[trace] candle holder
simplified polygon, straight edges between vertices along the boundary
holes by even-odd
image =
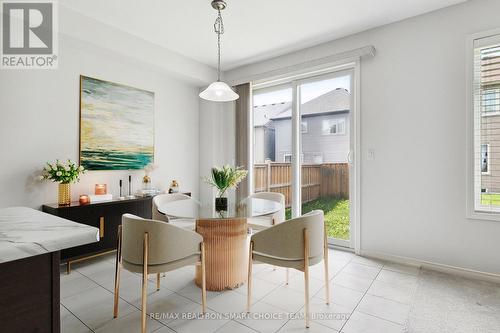
[[[119,181],[119,200],[124,200],[125,198],[125,196],[123,196],[123,182],[121,178]]]
[[[95,195],[103,195],[107,194],[107,185],[105,184],[95,184]]]
[[[90,199],[88,195],[80,195],[79,200],[80,205],[86,205],[90,203]]]
[[[131,189],[132,183],[132,177],[130,174],[128,177],[128,196],[125,198],[130,199],[134,199],[135,197],[136,196],[132,195],[132,187]]]

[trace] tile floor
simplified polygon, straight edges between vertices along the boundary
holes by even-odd
[[[309,330],[305,330],[304,321],[300,316],[304,307],[303,285],[303,273],[291,270],[289,286],[284,284],[285,270],[265,265],[254,265],[254,277],[252,318],[239,314],[244,311],[246,302],[246,286],[231,291],[219,292],[209,292],[207,296],[208,318],[194,319],[185,316],[199,316],[201,299],[200,290],[193,284],[194,266],[167,273],[161,280],[161,291],[155,290],[155,277],[151,275],[148,294],[148,313],[161,314],[148,319],[148,331],[160,333],[175,332],[216,332],[220,333],[257,332],[342,332],[346,333],[439,332],[497,332],[500,325],[500,286],[421,270],[415,267],[405,266],[363,258],[348,252],[330,250],[330,281],[332,302],[329,306],[325,304],[323,263],[312,267],[310,283],[312,324]],[[61,324],[63,333],[112,332],[140,332],[140,318],[141,276],[122,270],[121,294],[119,319],[112,319],[113,301],[114,256],[107,256],[74,265],[71,275],[65,275],[65,267],[61,266]],[[462,312],[467,312],[467,317],[461,316]],[[227,314],[236,314],[229,318]]]

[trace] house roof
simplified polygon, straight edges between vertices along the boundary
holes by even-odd
[[[350,94],[345,88],[338,88],[334,90],[319,96],[305,103],[301,107],[301,114],[303,117],[307,117],[337,113],[345,113],[350,111]],[[290,119],[292,111],[291,106],[270,119],[272,120],[279,120]]]
[[[291,108],[291,102],[283,102],[279,103],[275,103],[266,105],[260,105],[254,106],[254,127],[264,126],[271,121],[272,118],[286,110]]]

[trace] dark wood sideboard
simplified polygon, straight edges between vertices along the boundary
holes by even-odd
[[[100,241],[98,242],[66,249],[61,251],[61,262],[67,263],[67,273],[71,273],[71,264],[80,261],[108,253],[116,250],[117,242],[117,230],[121,222],[122,215],[128,213],[150,219],[152,216],[152,197],[143,197],[131,199],[116,200],[80,205],[77,201],[68,206],[59,206],[55,204],[42,205],[42,210],[47,213],[80,223],[98,228],[100,231]]]

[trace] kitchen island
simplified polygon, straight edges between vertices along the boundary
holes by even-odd
[[[0,208],[0,326],[2,332],[60,332],[60,250],[99,241],[99,229],[74,222],[25,207]]]

